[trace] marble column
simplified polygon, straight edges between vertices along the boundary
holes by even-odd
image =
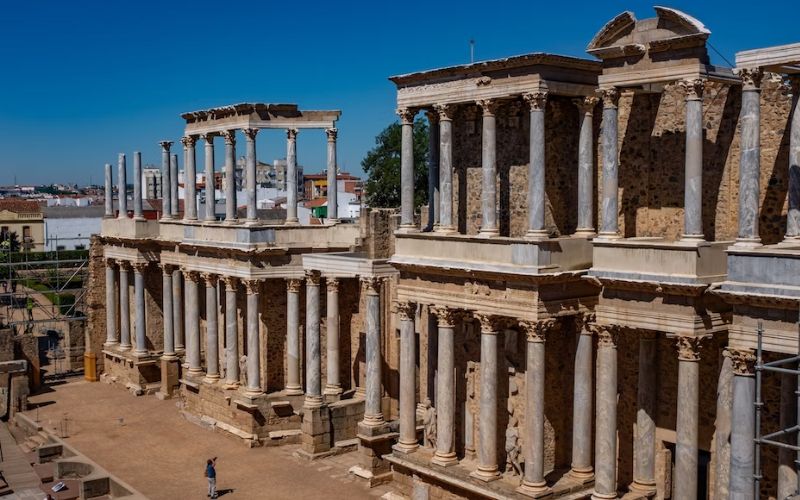
[[[327,215],[328,223],[335,223],[339,220],[338,213],[338,184],[337,180],[338,168],[336,143],[338,132],[336,128],[326,129],[327,143]]]
[[[588,482],[594,478],[592,462],[593,390],[593,340],[592,335],[596,332],[594,315],[585,314],[578,317],[576,321],[577,331],[577,341],[574,365],[573,415],[572,454],[570,475],[582,482]]]
[[[414,157],[413,124],[416,110],[405,108],[401,108],[396,111],[400,118],[401,126],[401,184],[400,188],[401,198],[401,209],[400,213],[401,217],[400,226],[400,230],[411,231],[416,230],[414,219],[414,195],[415,191],[414,184]]]
[[[752,351],[729,349],[734,372],[733,383],[733,402],[730,443],[731,442],[730,477],[729,498],[741,500],[755,499],[754,475],[755,401],[755,380],[754,373],[755,357]],[[675,477],[679,481],[683,480],[679,477]]]
[[[113,183],[112,164],[106,163],[104,167],[105,187],[104,194],[105,198],[104,201],[105,207],[104,214],[104,218],[111,218],[114,216],[113,205]]]
[[[457,464],[458,460],[455,449],[455,397],[453,388],[456,387],[455,374],[455,324],[458,318],[458,311],[444,307],[435,307],[430,310],[438,318],[437,366],[436,395],[435,399],[436,411],[436,449],[431,462],[441,466],[449,466]]]
[[[225,222],[231,224],[238,222],[237,207],[236,184],[236,152],[235,148],[236,140],[236,130],[227,130],[222,133],[225,146],[225,195],[226,205]]]
[[[321,383],[320,326],[320,276],[318,272],[306,272],[306,329],[305,342],[306,376],[305,407],[318,407],[322,404]]]
[[[761,69],[740,69],[738,73],[743,82],[740,122],[741,151],[739,165],[739,205],[737,246],[761,246],[758,227],[760,190],[759,186],[760,174],[760,86],[762,74]]]
[[[176,268],[173,272],[172,277],[173,318],[173,324],[174,344],[176,352],[180,352],[184,351],[184,324],[183,311],[184,307],[183,294],[183,275],[180,270]]]
[[[400,357],[399,374],[400,382],[399,405],[399,438],[395,449],[403,453],[410,453],[416,451],[418,447],[418,442],[416,432],[416,350],[415,321],[416,304],[408,302],[402,302],[397,305],[397,310],[400,322]]]
[[[678,356],[678,387],[676,429],[675,462],[673,481],[673,497],[690,500],[697,499],[698,472],[699,381],[700,338],[692,336],[678,336],[677,340]]]
[[[703,151],[703,121],[702,100],[705,81],[701,79],[682,80],[678,83],[685,93],[685,120],[686,136],[685,159],[684,228],[683,240],[704,240],[702,221],[702,173]]]
[[[257,222],[257,167],[256,144],[255,139],[259,129],[251,128],[243,129],[246,141],[246,172],[245,176],[246,180],[246,223],[253,224]]]
[[[426,400],[420,403],[421,409],[425,408],[428,404],[435,407],[436,403],[438,355],[438,319],[436,315],[436,310],[429,305],[427,317],[427,361],[425,369],[426,371]]]
[[[528,228],[526,238],[541,239],[548,238],[548,233],[545,228],[545,210],[546,202],[545,179],[546,158],[545,151],[545,110],[548,91],[537,91],[523,95],[530,108],[530,127],[527,201],[528,209]]]
[[[127,218],[127,182],[126,159],[125,154],[121,153],[118,156],[118,219]],[[141,183],[140,188],[141,190]]]
[[[525,409],[524,428],[522,444],[525,461],[524,476],[519,491],[531,496],[537,497],[542,496],[550,492],[544,473],[545,426],[545,344],[547,333],[557,326],[556,321],[552,319],[534,322],[527,322],[522,325],[527,334],[527,343],[525,381]]]
[[[453,180],[452,157],[452,116],[455,108],[451,105],[442,104],[434,106],[439,115],[439,135],[438,158],[439,186],[440,192],[438,217],[439,223],[437,230],[444,233],[455,233],[455,227],[453,221]]]
[[[161,181],[162,201],[162,219],[173,219],[171,195],[171,184],[170,150],[172,143],[171,141],[161,141],[159,143],[162,149],[162,177]]]
[[[658,341],[655,332],[645,331],[640,333],[639,347],[637,397],[637,414],[634,440],[633,483],[629,486],[632,491],[649,496],[656,492],[655,467],[656,437],[655,413],[657,408],[657,373],[656,369]]]
[[[617,342],[618,332],[615,326],[602,325],[597,328],[597,367],[595,421],[595,481],[592,499],[612,499],[617,498],[617,481],[616,477],[617,459],[617,401],[618,397],[617,376]]]
[[[181,140],[184,147],[184,220],[197,220],[198,216],[197,211],[196,172],[196,158],[195,145],[197,140],[196,136],[184,136]]]
[[[205,142],[205,221],[216,221],[215,208],[215,180],[214,175],[215,171],[214,158],[214,133],[209,133],[202,136]]]
[[[247,294],[246,301],[247,310],[246,314],[247,326],[247,363],[246,392],[251,395],[257,395],[262,393],[260,366],[260,335],[259,304],[261,281],[255,280],[245,280],[245,285]]]
[[[174,331],[173,296],[173,266],[168,264],[162,264],[162,304],[163,326],[163,350],[162,359],[172,360],[176,358]]]
[[[141,159],[141,152],[134,152],[133,163],[133,216],[134,220],[144,220],[142,200],[143,196],[142,189],[143,179],[143,175]]]
[[[798,376],[793,374],[781,373],[781,391],[779,424],[781,429],[787,429],[797,424],[797,404]],[[781,447],[778,451],[779,456],[777,498],[782,499],[790,498],[796,493],[797,485],[796,452]],[[788,444],[795,445],[797,441],[795,432],[783,438]],[[797,363],[783,367],[797,369]]]
[[[480,380],[479,433],[478,466],[471,476],[484,481],[492,481],[500,478],[498,467],[497,451],[498,373],[498,336],[500,328],[500,323],[498,317],[486,315],[477,315],[481,328]]]
[[[439,206],[440,199],[439,172],[439,140],[440,136],[439,127],[439,115],[434,109],[426,110],[426,116],[429,124],[428,145],[428,210],[427,231],[432,231],[440,221]]]
[[[107,259],[105,268],[106,308],[106,325],[107,333],[105,347],[110,348],[119,344],[117,325],[117,302],[116,291],[117,285],[115,265],[113,259]]]
[[[300,223],[297,215],[297,203],[298,205],[297,194],[298,189],[297,182],[296,138],[298,133],[298,129],[287,129],[287,161],[286,180],[287,200],[286,204],[287,210],[287,214],[286,225],[296,225]]]
[[[238,325],[237,293],[238,291],[238,279],[230,276],[224,276],[225,288],[225,346],[226,378],[226,388],[232,389],[238,387],[240,379],[239,366]]]
[[[146,309],[145,298],[145,292],[144,273],[147,267],[147,263],[133,262],[134,278],[135,312],[135,332],[136,344],[135,355],[140,357],[149,355],[147,347],[145,307]]]
[[[499,236],[499,230],[497,221],[496,168],[496,119],[495,114],[498,108],[497,100],[488,99],[476,102],[482,109],[483,113],[482,126],[482,177],[481,200],[482,220],[478,236],[485,237],[492,237]]]
[[[130,268],[130,263],[126,261],[119,261],[119,305],[120,337],[119,351],[129,351],[132,347],[131,342],[130,319],[130,301],[129,296],[130,290],[129,286]]]
[[[601,221],[599,237],[606,239],[614,239],[620,237],[618,222],[618,169],[619,165],[618,142],[618,108],[619,92],[616,88],[598,89],[603,105],[601,132],[602,158],[602,195],[600,205]]]
[[[209,382],[215,382],[220,379],[219,354],[219,348],[218,337],[219,333],[218,312],[218,276],[209,272],[202,275],[205,283],[206,336],[206,374],[205,379]]]
[[[786,238],[789,243],[797,244],[797,240],[800,239],[800,76],[794,75],[789,77],[791,86],[792,102],[790,128],[788,191],[788,205]]]
[[[326,280],[327,302],[326,332],[327,350],[327,379],[324,394],[335,398],[342,394],[342,385],[340,379],[340,352],[339,337],[340,333],[339,298],[339,279],[328,277]]]
[[[380,293],[383,279],[370,277],[361,279],[364,286],[366,309],[365,327],[366,333],[366,374],[365,409],[362,424],[368,426],[379,426],[385,423],[381,407],[382,393],[382,377]]]
[[[576,235],[587,237],[594,236],[595,232],[593,203],[594,197],[594,159],[595,155],[593,147],[593,113],[599,99],[594,96],[588,96],[572,101],[577,105],[581,118],[579,138],[578,167],[578,215]]]
[[[300,326],[300,294],[302,282],[300,279],[287,279],[287,286],[287,380],[285,391],[287,395],[300,395],[304,393],[300,382],[300,334],[299,330]]]
[[[198,273],[191,271],[184,271],[185,295],[185,319],[186,341],[186,360],[188,364],[189,373],[195,375],[202,373],[201,358],[199,320],[199,285],[200,277]]]
[[[714,446],[714,499],[729,499],[730,469],[730,440],[732,420],[732,390],[733,370],[731,356],[728,349],[724,349],[721,354],[719,374],[717,378],[717,395],[713,442]]]
[[[171,197],[170,195],[171,203],[171,214],[176,219],[180,211],[179,206],[178,183],[178,170],[179,170],[177,154],[172,154],[170,164],[170,183]]]

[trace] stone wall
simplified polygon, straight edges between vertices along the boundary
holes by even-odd
[[[99,354],[102,350],[106,337],[106,303],[105,263],[103,256],[103,244],[101,238],[95,235],[91,237],[91,241],[89,249],[88,276],[85,292],[85,308],[87,335],[88,342],[87,349],[97,354],[97,371],[101,373],[103,366],[103,356]]]

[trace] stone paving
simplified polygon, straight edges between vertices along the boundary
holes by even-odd
[[[357,461],[357,455],[352,453],[309,462],[293,456],[299,445],[249,449],[232,439],[193,424],[181,416],[176,400],[162,401],[151,396],[135,397],[123,390],[100,383],[93,383],[71,378],[66,383],[51,386],[49,391],[29,398],[30,405],[39,407],[26,412],[32,418],[38,418],[43,427],[56,435],[63,436],[66,419],[66,442],[150,498],[206,498],[206,481],[203,475],[205,459],[217,455],[218,488],[226,498],[300,498],[357,499],[376,498],[393,491],[391,485],[368,489],[347,472]]]

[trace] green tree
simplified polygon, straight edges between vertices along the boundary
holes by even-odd
[[[400,179],[402,126],[396,121],[384,129],[376,138],[376,146],[368,152],[361,164],[364,171],[367,175],[367,179],[365,187],[366,197],[366,203],[371,207],[396,208],[400,206]],[[414,163],[415,167],[414,184],[415,189],[414,202],[415,209],[428,202],[428,179],[427,166],[428,144],[428,125],[426,121],[420,118],[414,122]]]
[[[18,252],[20,249],[20,243],[16,232],[8,231],[4,231],[0,233],[0,248],[4,252]]]

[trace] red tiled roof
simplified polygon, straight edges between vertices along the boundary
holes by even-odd
[[[41,213],[41,208],[38,202],[32,201],[16,199],[0,199],[0,210],[6,210],[17,213]]]
[[[304,206],[307,208],[314,208],[322,206],[326,204],[327,202],[327,198],[325,197],[321,197],[305,202]]]

